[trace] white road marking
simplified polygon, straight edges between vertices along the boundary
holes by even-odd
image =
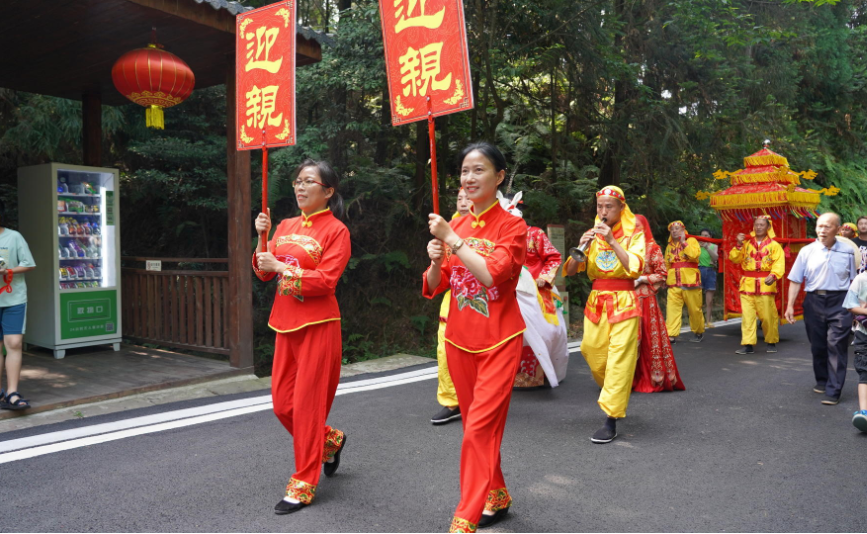
[[[229,418],[272,409],[271,395],[265,395],[238,400],[216,403],[202,406],[116,421],[0,442],[0,464],[111,441]],[[382,389],[437,378],[437,366],[388,376],[350,382],[338,385],[337,395]],[[741,318],[715,322],[714,327],[740,324]],[[575,341],[567,344],[570,353],[578,353],[581,341]],[[681,332],[689,332],[689,327],[684,327]]]
[[[121,439],[179,428],[273,409],[270,394],[240,400],[230,401],[105,423],[0,442],[0,464]],[[389,376],[340,384],[336,396],[397,386],[437,378],[437,366]]]

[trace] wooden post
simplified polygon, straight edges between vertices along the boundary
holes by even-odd
[[[84,93],[82,99],[82,127],[83,136],[82,140],[83,160],[83,164],[86,166],[101,167],[101,148],[102,135],[101,112],[101,99],[99,95],[91,93]]]
[[[233,53],[227,60],[228,72],[226,84],[227,136],[228,235],[228,258],[229,284],[227,296],[228,314],[226,327],[229,345],[231,366],[237,368],[253,368],[252,281],[251,261],[252,253],[251,231],[251,181],[250,152],[237,150],[236,142],[235,57]]]

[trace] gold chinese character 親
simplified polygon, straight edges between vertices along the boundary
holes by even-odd
[[[260,88],[254,85],[252,89],[246,93],[246,114],[247,118],[246,122],[247,126],[259,128],[264,128],[266,124],[269,126],[278,126],[281,124],[283,112],[276,116],[271,116],[276,110],[276,99],[279,86],[273,85]]]
[[[401,83],[404,84],[403,91],[404,96],[426,96],[429,87],[433,90],[448,90],[451,85],[452,74],[448,73],[443,79],[436,79],[441,73],[441,55],[443,42],[429,44],[418,50],[409,47],[405,55],[399,57],[401,79]]]

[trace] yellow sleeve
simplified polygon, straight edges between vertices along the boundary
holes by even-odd
[[[744,243],[741,248],[733,248],[729,255],[729,259],[734,263],[739,265],[743,262],[746,255],[745,253],[745,249],[748,244]]]
[[[440,309],[440,318],[447,318],[449,314],[450,309],[450,305],[451,295],[450,290],[447,290],[444,294],[441,304]]]
[[[572,276],[567,272],[572,266],[577,264],[577,270],[574,274],[578,274],[586,270],[586,262],[577,263],[571,256],[567,256],[566,260],[563,264],[562,269],[562,276],[565,277]]]
[[[587,266],[587,262],[577,262],[568,254],[566,260],[562,265],[561,272],[563,277],[569,277],[568,269],[577,264],[577,268],[574,274],[578,274],[586,271]],[[591,258],[591,253],[595,250],[596,246],[595,239],[590,245],[585,252],[587,258]]]
[[[684,255],[688,261],[698,261],[701,252],[701,248],[697,240],[693,238],[688,238],[686,242],[686,246],[683,252],[683,256]]]
[[[771,273],[775,276],[778,281],[784,277],[785,271],[785,254],[780,244],[775,242],[770,255],[773,261],[771,269]]]
[[[629,265],[624,267],[629,277],[634,279],[639,277],[643,273],[644,267],[646,243],[643,232],[636,232],[628,243],[628,247],[626,251],[629,256]]]

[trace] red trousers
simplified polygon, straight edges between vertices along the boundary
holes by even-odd
[[[515,378],[521,358],[523,339],[522,333],[494,349],[480,353],[469,353],[446,341],[447,361],[461,410],[464,434],[462,442],[460,480],[461,498],[455,513],[455,520],[462,520],[477,525],[488,500],[495,499],[494,503],[502,501],[506,485],[500,465],[500,449]]]
[[[327,441],[335,441],[335,435],[339,434],[338,442],[342,442],[342,433],[326,425],[326,420],[331,408],[339,381],[342,353],[340,321],[331,321],[323,323],[314,324],[293,332],[277,334],[272,372],[272,393],[274,412],[293,438],[295,465],[296,470],[290,482],[289,495],[303,502],[312,500],[321,473],[324,456],[328,454]],[[290,489],[294,485],[294,494]]]

